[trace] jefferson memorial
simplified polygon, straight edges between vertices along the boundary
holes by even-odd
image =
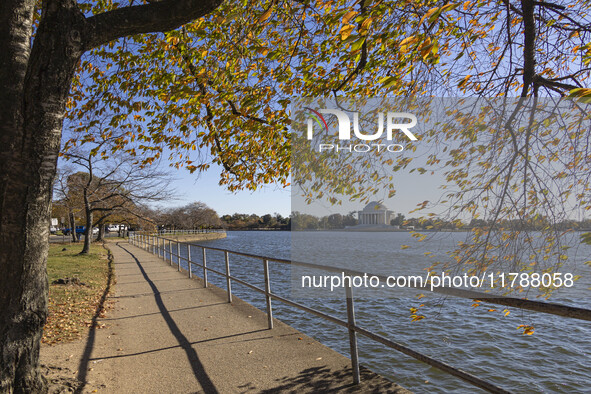
[[[382,204],[375,201],[373,201],[366,205],[366,207],[362,211],[358,211],[358,225],[381,226],[385,225],[390,226],[391,217],[394,213],[393,211],[389,210]]]

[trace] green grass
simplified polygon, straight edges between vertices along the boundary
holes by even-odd
[[[48,320],[44,329],[43,343],[53,344],[78,339],[92,324],[92,319],[99,305],[108,280],[109,270],[107,251],[100,245],[92,245],[89,255],[78,255],[83,245],[57,244],[51,244],[48,257],[47,269],[50,285],[49,290],[49,311]],[[56,279],[77,278],[85,285],[63,285],[51,284]]]

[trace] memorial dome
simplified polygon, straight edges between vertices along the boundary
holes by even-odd
[[[371,201],[373,202],[368,203],[363,210],[366,211],[384,210],[388,210],[389,209],[382,204],[376,201]]]

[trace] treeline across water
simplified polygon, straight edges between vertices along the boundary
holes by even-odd
[[[272,214],[267,214],[260,216],[256,214],[244,214],[236,213],[232,215],[223,215],[221,218],[222,225],[229,230],[291,230],[291,217],[284,217],[278,213]]]
[[[337,230],[358,225],[357,212],[345,214],[336,213],[320,217],[296,211],[289,216],[283,216],[278,213],[261,215],[240,213],[228,214],[220,216],[211,208],[201,202],[195,202],[181,207],[150,210],[146,216],[152,217],[152,223],[157,224],[159,229],[187,229],[210,228],[224,228],[229,230]],[[557,223],[552,223],[541,215],[534,219],[506,220],[495,223],[481,219],[473,219],[469,221],[455,220],[444,220],[436,217],[426,218],[407,218],[401,213],[394,214],[389,224],[393,229],[431,231],[466,231],[474,228],[503,229],[508,229],[520,231],[538,231],[550,226],[555,229],[562,230],[587,231],[591,230],[591,220],[586,219],[581,221],[567,220]]]

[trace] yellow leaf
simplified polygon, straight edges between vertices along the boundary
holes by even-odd
[[[401,51],[406,52],[408,52],[411,46],[417,42],[418,41],[418,37],[416,36],[411,36],[402,40],[399,45]]]
[[[421,51],[421,55],[424,59],[431,51],[432,46],[431,43],[431,38],[429,37],[427,37],[421,44],[419,48],[419,50]]]
[[[350,24],[343,26],[340,31],[341,39],[341,40],[345,40],[349,37],[352,32],[354,28],[354,25]]]
[[[351,50],[354,51],[359,50],[362,46],[366,39],[366,37],[361,37],[361,38],[354,42],[351,46]]]
[[[365,19],[362,24],[361,26],[361,30],[367,30],[370,26],[373,21],[373,19],[374,18],[370,17],[366,19]]]
[[[359,13],[356,11],[348,11],[343,17],[342,23],[344,24],[348,24],[351,19],[356,15]]]
[[[591,89],[585,88],[575,88],[570,91],[569,94],[570,97],[590,97],[591,95]]]
[[[398,80],[396,77],[392,76],[387,76],[389,77],[385,77],[378,81],[383,84],[384,84],[383,88],[386,89],[392,86],[399,81]],[[390,194],[389,197],[390,198],[395,194]],[[395,190],[390,191],[394,193],[395,193]]]
[[[533,335],[535,328],[534,327],[530,325],[526,325],[522,324],[517,327],[517,329],[523,329],[523,334],[526,335]]]
[[[422,24],[424,20],[428,19],[428,18],[436,12],[439,11],[439,8],[437,7],[433,8],[432,8],[425,13],[421,19],[419,23],[420,24]]]
[[[464,86],[468,81],[470,79],[471,75],[466,75],[466,77],[465,77],[458,83],[458,87],[460,87],[460,88]]]
[[[462,4],[458,3],[451,3],[442,7],[441,10],[443,12],[450,11],[460,6]]]
[[[408,249],[409,247],[409,245],[401,245],[401,249]]]
[[[272,12],[272,7],[269,7],[269,8],[266,12],[261,15],[257,21],[257,23],[260,23],[268,19],[270,16]]]

